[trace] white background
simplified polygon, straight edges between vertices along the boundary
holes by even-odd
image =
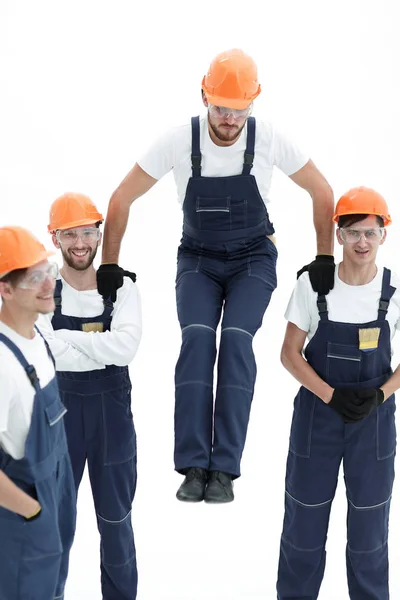
[[[387,198],[394,221],[379,260],[400,272],[398,180],[399,166],[398,11],[397,1],[341,0],[226,1],[222,2],[97,0],[2,0],[0,7],[0,225],[13,223],[29,227],[46,243],[51,244],[46,232],[49,204],[67,190],[89,194],[105,214],[110,195],[140,155],[161,132],[201,111],[200,82],[214,54],[231,47],[241,47],[257,60],[263,92],[256,102],[255,116],[273,120],[310,151],[312,157],[334,188],[336,199],[351,186],[372,186]],[[180,238],[181,215],[171,174],[158,183],[148,195],[134,203],[121,257],[123,267],[136,271],[143,301],[144,331],[141,348],[131,367],[134,417],[138,434],[138,487],[133,513],[140,577],[138,600],[259,600],[276,598],[275,586],[284,497],[284,475],[293,397],[298,386],[278,362],[285,326],[283,313],[295,280],[296,270],[316,255],[310,198],[279,172],[271,189],[271,215],[277,231],[279,253],[278,286],[254,345],[258,360],[258,378],[241,477],[235,485],[236,501],[228,506],[184,505],[174,498],[182,478],[173,471],[174,368],[180,345],[180,332],[175,311],[174,284],[177,246]],[[78,524],[66,597],[75,600],[94,600],[100,597],[97,530],[87,478],[80,491]],[[320,595],[321,600],[340,600],[348,597],[344,561],[346,504],[341,476],[331,517],[326,574]],[[400,493],[396,482],[392,504],[390,544],[392,598],[400,598]]]

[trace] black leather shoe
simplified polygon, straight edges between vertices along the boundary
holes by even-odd
[[[218,471],[213,471],[209,473],[209,478],[204,497],[204,501],[208,503],[225,503],[232,502],[234,498],[232,476],[228,474]]]
[[[201,502],[204,498],[205,489],[208,478],[208,470],[196,467],[194,468],[190,468],[187,473],[184,481],[179,488],[176,495],[178,500],[188,502]]]

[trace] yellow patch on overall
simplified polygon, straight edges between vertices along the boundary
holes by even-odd
[[[380,332],[380,328],[368,328],[364,329],[359,329],[359,350],[372,350],[377,348],[379,339]]]
[[[103,332],[103,323],[101,322],[94,322],[90,323],[83,323],[82,326],[82,330],[85,332]]]

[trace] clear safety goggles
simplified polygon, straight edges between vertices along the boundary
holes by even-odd
[[[58,265],[55,263],[48,263],[44,268],[40,269],[29,270],[25,276],[20,280],[17,286],[19,288],[27,290],[32,290],[40,288],[43,283],[48,279],[52,281],[56,280],[59,272]]]
[[[101,233],[99,228],[95,227],[90,227],[86,228],[81,228],[62,230],[56,230],[56,238],[58,242],[62,245],[71,245],[77,242],[78,238],[84,243],[91,244],[99,240]]]
[[[232,115],[234,119],[237,120],[247,117],[251,112],[252,108],[252,104],[244,109],[235,109],[209,104],[208,108],[209,114],[215,118],[227,118]]]
[[[373,243],[377,243],[382,240],[384,229],[383,227],[375,228],[360,228],[356,229],[350,228],[344,227],[346,228],[340,228],[339,231],[340,238],[346,243],[352,244],[353,243],[357,243],[361,240],[362,236],[366,242]]]

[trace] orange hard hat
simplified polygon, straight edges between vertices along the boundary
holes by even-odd
[[[242,109],[247,108],[250,104],[261,92],[261,88],[258,81],[257,68],[254,60],[240,49],[233,49],[221,53],[215,57],[202,81],[202,88],[209,103],[218,106],[234,109]]]
[[[14,270],[19,269],[28,268],[42,261],[55,254],[55,251],[47,251],[40,241],[29,231],[19,226],[0,227],[0,277]]]
[[[337,203],[335,213],[332,220],[337,223],[340,217],[345,215],[360,214],[381,216],[384,221],[384,226],[389,225],[392,221],[389,213],[387,204],[385,200],[379,193],[372,189],[364,187],[356,187],[341,196]]]
[[[55,200],[52,204],[50,210],[50,221],[47,229],[51,233],[59,229],[68,229],[74,227],[93,224],[99,222],[103,222],[103,216],[98,211],[95,205],[90,198],[82,194],[74,193],[66,193]]]

